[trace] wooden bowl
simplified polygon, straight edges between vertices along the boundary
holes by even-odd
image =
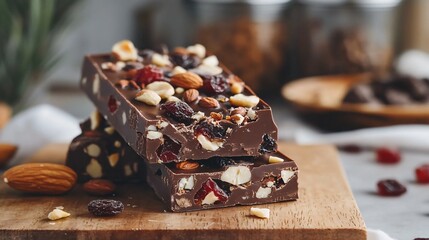
[[[356,74],[353,75],[318,76],[300,79],[289,83],[284,86],[282,90],[282,94],[285,99],[293,104],[305,116],[313,118],[315,117],[321,119],[307,119],[313,122],[319,122],[318,126],[334,130],[351,129],[365,127],[383,126],[401,124],[429,124],[429,104],[401,105],[383,105],[342,103],[342,100],[352,85],[362,82],[368,82],[371,78],[370,74]]]
[[[10,119],[11,115],[12,115],[12,111],[10,107],[7,104],[0,102],[0,129],[2,129]]]

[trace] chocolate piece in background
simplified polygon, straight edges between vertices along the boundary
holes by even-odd
[[[99,113],[95,112],[90,116],[92,117],[81,124],[82,134],[75,138],[70,145],[66,160],[66,165],[73,169],[77,173],[79,182],[85,182],[91,179],[99,179],[99,178],[111,180],[115,182],[139,181],[144,179],[145,174],[144,165],[138,155],[133,151],[116,131],[103,118]]]
[[[205,160],[163,164],[146,164],[147,170],[147,182],[154,190],[158,197],[162,199],[171,211],[178,212],[208,209],[226,207],[238,205],[251,205],[293,200],[298,199],[298,169],[296,164],[280,152],[271,154],[267,154],[256,157],[214,158]],[[269,158],[283,159],[283,162],[269,163]],[[186,166],[179,165],[187,162]]]
[[[242,85],[242,81],[235,77],[225,68],[220,68],[222,73],[206,76],[201,68],[197,68],[189,70],[201,75],[205,85],[199,89],[200,98],[209,97],[216,99],[220,106],[216,108],[209,108],[203,107],[196,101],[188,104],[194,111],[191,125],[188,121],[181,123],[178,117],[173,117],[160,108],[165,100],[156,106],[150,106],[134,99],[139,91],[136,87],[121,87],[117,85],[127,79],[130,83],[136,82],[128,76],[133,72],[122,69],[114,71],[102,67],[107,62],[113,62],[116,67],[120,61],[116,61],[111,53],[85,56],[82,72],[81,87],[98,109],[108,120],[137,153],[151,163],[160,163],[164,162],[205,159],[216,156],[255,156],[260,154],[260,146],[264,144],[264,135],[277,142],[277,128],[273,120],[271,109],[262,99],[255,107],[244,107],[244,117],[236,116],[238,120],[234,121],[231,114],[236,108],[231,106],[230,98],[234,95],[229,87],[212,94],[206,89],[213,89],[209,85],[218,78],[234,81]],[[163,81],[170,81],[169,74],[174,66],[157,68],[164,72]],[[144,63],[161,54],[154,53],[140,56],[140,61]],[[243,86],[242,94],[249,96],[256,95],[247,86]],[[181,89],[177,87],[174,95],[178,100],[182,99]],[[194,131],[203,124],[209,122],[210,126],[199,132]],[[222,113],[222,120],[212,118],[212,113]],[[175,148],[169,149],[164,146],[166,142]],[[222,130],[218,132],[213,132],[219,125]]]

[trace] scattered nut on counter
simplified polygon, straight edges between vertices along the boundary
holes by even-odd
[[[68,217],[71,215],[70,213],[63,211],[62,207],[58,207],[56,208],[48,214],[48,219],[52,220],[56,220]]]
[[[270,215],[270,210],[266,208],[261,208],[251,207],[250,212],[250,214],[259,218],[268,219],[269,219]]]

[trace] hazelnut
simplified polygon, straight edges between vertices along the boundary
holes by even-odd
[[[189,103],[193,102],[197,100],[199,96],[199,91],[195,89],[189,89],[185,91],[183,95],[183,100],[188,103]]]
[[[138,56],[138,54],[137,50],[132,42],[128,40],[123,40],[113,45],[112,50],[113,55],[119,60],[122,61],[133,61],[137,60]]]
[[[217,108],[219,107],[219,103],[216,99],[209,97],[204,97],[199,100],[198,105],[204,108]]]

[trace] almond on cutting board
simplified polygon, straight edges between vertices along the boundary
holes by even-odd
[[[3,175],[4,182],[14,189],[25,192],[41,194],[56,195],[65,193],[71,190],[76,183],[77,175],[72,169],[64,165],[49,163],[25,163],[9,169]]]
[[[12,144],[0,143],[0,168],[2,168],[7,165],[10,160],[12,159],[16,152],[17,152],[18,148],[17,146]]]

